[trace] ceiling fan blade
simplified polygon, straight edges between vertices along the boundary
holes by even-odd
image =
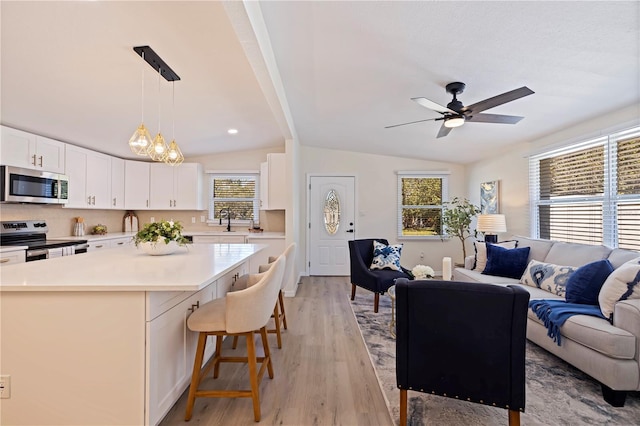
[[[410,124],[418,123],[427,121],[431,121],[441,119],[439,118],[430,118],[432,119],[427,119],[415,121],[404,123],[393,125],[383,127],[386,128],[390,128],[407,125]]]
[[[439,131],[437,135],[437,138],[439,138],[447,136],[452,129],[453,128],[446,127],[443,122],[442,126],[441,126]]]
[[[438,104],[423,97],[410,98],[422,106],[442,114],[446,113],[450,113],[457,114],[457,112],[453,111],[448,108]]]
[[[532,90],[525,86],[487,99],[465,107],[461,110],[464,112],[477,113],[512,101],[534,93]]]
[[[496,123],[507,124],[516,124],[525,117],[518,116],[504,115],[496,114],[485,114],[480,113],[476,114],[470,115],[465,120],[471,122]]]

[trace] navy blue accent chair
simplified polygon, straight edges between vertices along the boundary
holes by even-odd
[[[374,239],[362,239],[349,241],[350,259],[350,274],[352,286],[351,301],[355,299],[356,286],[369,290],[374,292],[374,313],[378,312],[380,294],[384,294],[395,282],[396,278],[405,278],[410,279],[410,276],[405,272],[387,269],[369,269],[373,259],[373,243]],[[388,245],[387,239],[380,239],[376,238],[375,240]]]
[[[431,280],[410,281],[400,278],[396,283],[396,367],[397,385],[400,390],[400,425],[407,425],[407,390],[438,395],[508,409],[509,426],[520,425],[520,414],[525,408],[525,367],[526,327],[529,293],[517,285],[505,287],[489,284]]]

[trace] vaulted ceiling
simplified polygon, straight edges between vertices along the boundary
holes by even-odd
[[[297,137],[302,145],[465,163],[488,157],[514,144],[534,140],[607,113],[640,103],[640,1],[568,2],[455,2],[330,2],[320,1],[240,3],[203,1],[191,2],[48,1],[44,2],[1,1],[1,123],[122,157],[134,158],[126,143],[142,118],[142,85],[144,81],[144,121],[154,134],[159,128],[169,140],[174,135],[186,156],[281,146],[286,138]],[[457,98],[467,105],[525,85],[536,93],[492,109],[488,113],[525,116],[517,125],[468,123],[443,138],[436,138],[441,121],[429,121],[388,129],[384,126],[439,117],[436,113],[410,100],[422,96],[444,106],[452,99],[443,87],[454,80],[466,83],[466,90]],[[173,86],[163,80],[131,48],[142,45],[150,45],[182,79]],[[228,128],[237,128],[238,135],[228,135]]]

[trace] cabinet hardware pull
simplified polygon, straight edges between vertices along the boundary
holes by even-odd
[[[113,198],[113,206],[116,206],[116,198]]]
[[[92,196],[92,205],[95,205],[95,196]]]
[[[10,261],[12,259],[8,258],[2,258],[4,259],[0,259],[0,263],[6,263]]]
[[[104,246],[102,245],[96,245],[95,248],[101,248]]]
[[[86,197],[88,198],[87,200],[87,204],[90,205],[91,203],[91,196]]]
[[[42,167],[43,167],[43,156],[40,156],[39,159],[40,159],[39,166]]]
[[[146,207],[149,207],[149,201],[147,198],[146,203]]]
[[[32,165],[35,166],[36,166],[36,155],[34,155],[36,154],[32,155]]]

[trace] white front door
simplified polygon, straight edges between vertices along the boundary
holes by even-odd
[[[348,241],[354,239],[355,225],[355,176],[311,176],[309,182],[308,196],[309,204],[308,244],[309,262],[309,274],[327,276],[350,276],[350,267]]]

